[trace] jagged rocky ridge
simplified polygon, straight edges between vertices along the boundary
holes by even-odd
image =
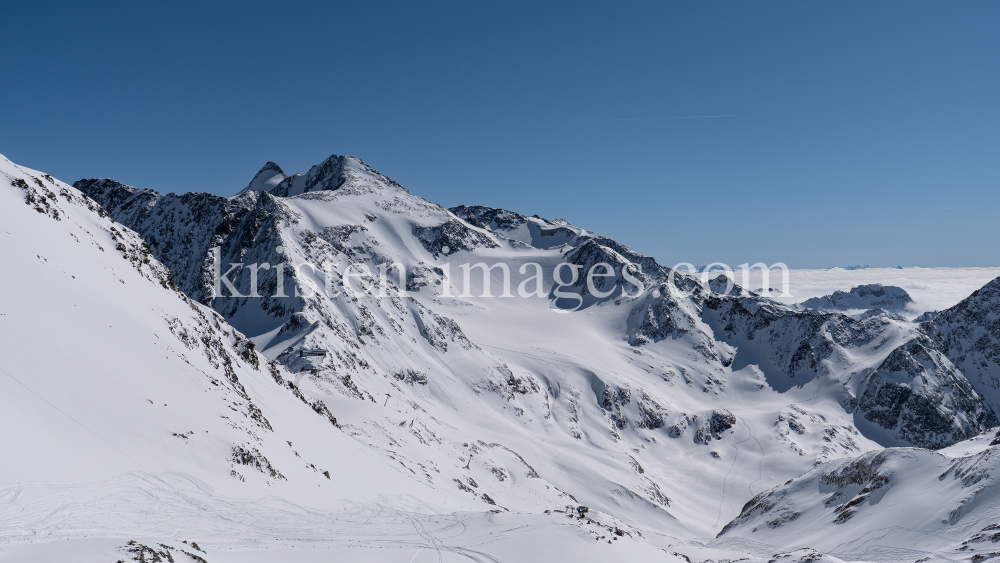
[[[921,325],[943,352],[986,398],[995,409],[1000,410],[1000,277],[989,283],[955,306],[939,313]]]
[[[939,349],[935,343],[912,324],[894,316],[878,314],[855,319],[841,314],[794,310],[772,301],[748,297],[710,298],[706,307],[716,334],[736,348],[735,367],[752,364],[762,367],[772,387],[782,391],[818,379],[825,382],[847,411],[857,413],[872,426],[861,426],[870,437],[884,443],[939,448],[973,436],[998,423],[995,411]],[[859,362],[858,357],[871,359]]]

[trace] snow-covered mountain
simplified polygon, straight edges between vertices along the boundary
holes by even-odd
[[[0,469],[0,560],[8,550],[14,560],[50,560],[54,555],[23,554],[5,545],[96,536],[108,539],[94,548],[118,555],[126,540],[148,536],[178,540],[203,535],[210,529],[216,537],[295,537],[304,521],[312,527],[330,519],[329,514],[380,499],[400,498],[396,506],[431,504],[460,511],[477,505],[458,494],[443,495],[385,453],[368,447],[346,433],[324,404],[293,386],[293,374],[256,352],[252,343],[216,313],[178,292],[170,274],[136,233],[113,221],[97,203],[59,180],[0,158],[0,231],[3,262],[0,355],[0,419],[5,424]],[[117,560],[79,555],[75,560]],[[276,513],[285,515],[288,521],[274,521]]]
[[[736,518],[721,531],[716,546],[753,544],[759,550],[767,551],[766,545],[785,548],[812,548],[849,560],[904,561],[986,561],[1000,556],[996,544],[1000,539],[998,487],[995,476],[1000,465],[1000,440],[995,432],[988,432],[976,438],[937,452],[911,448],[890,449],[866,454],[856,458],[828,463],[751,499]]]
[[[983,335],[996,334],[990,295],[919,325],[882,309],[855,316],[787,306],[715,280],[709,283],[671,270],[619,243],[568,223],[479,206],[445,208],[418,197],[356,158],[335,155],[301,175],[288,176],[271,161],[232,199],[206,194],[165,195],[106,179],[81,180],[72,187],[4,160],[5,232],[25,245],[3,245],[9,262],[26,272],[6,294],[24,297],[4,306],[5,371],[55,373],[44,381],[16,377],[42,401],[67,412],[48,427],[54,437],[78,424],[94,432],[69,452],[95,469],[70,479],[51,461],[34,483],[71,483],[20,505],[18,489],[0,490],[0,520],[19,533],[31,526],[54,539],[86,536],[92,514],[59,508],[61,502],[119,505],[136,493],[171,506],[161,514],[130,509],[91,530],[113,551],[132,539],[154,551],[167,549],[145,540],[192,540],[213,548],[285,539],[307,543],[342,534],[363,540],[324,546],[326,553],[372,561],[381,536],[412,537],[395,543],[486,560],[523,559],[522,545],[544,544],[556,556],[720,559],[837,560],[803,548],[802,542],[762,540],[767,548],[734,543],[739,524],[706,545],[754,496],[779,490],[787,480],[907,446],[959,448],[998,422],[984,376],[964,377],[970,349],[987,358]],[[98,450],[109,447],[144,464],[141,472],[124,461],[106,464]],[[24,462],[0,482],[0,488],[35,474],[36,464]],[[42,436],[18,441],[4,451],[31,453]],[[49,270],[89,272],[86,287]],[[280,499],[280,518],[267,520],[265,497]],[[556,511],[582,504],[591,510],[582,520]],[[62,334],[81,340],[79,355]],[[495,532],[489,546],[476,542]]]
[[[905,311],[914,301],[904,289],[893,286],[884,286],[880,284],[866,284],[851,288],[850,292],[837,291],[827,296],[811,298],[801,303],[802,307],[813,309],[842,311],[878,309],[898,313]]]
[[[976,389],[918,326],[894,315],[876,312],[857,319],[843,315],[792,310],[776,303],[749,297],[711,298],[706,306],[716,335],[738,349],[732,368],[751,365],[763,370],[771,387],[783,391],[815,382],[825,395],[837,398],[846,411],[855,413],[854,423],[864,435],[884,445],[913,445],[931,448],[940,448],[970,437],[998,424],[995,408],[986,403]]]
[[[969,379],[996,410],[1000,411],[1000,277],[989,283],[958,304],[937,314],[923,326],[947,356]]]

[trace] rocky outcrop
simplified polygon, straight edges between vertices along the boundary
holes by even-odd
[[[872,423],[876,424],[901,442],[931,449],[941,448],[976,435],[984,430],[1000,424],[993,410],[987,405],[969,382],[933,344],[927,337],[919,337],[895,349],[865,381],[856,412]]]
[[[953,307],[940,312],[931,320],[922,325],[930,337],[954,365],[958,368],[994,409],[1000,412],[1000,277],[993,280]]]

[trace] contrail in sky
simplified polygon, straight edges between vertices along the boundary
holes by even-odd
[[[655,117],[629,118],[605,119],[600,119],[586,120],[589,121],[601,122],[622,121],[633,121],[656,120],[685,119],[712,118],[737,117],[736,115],[724,114],[722,115],[705,115],[683,116]]]

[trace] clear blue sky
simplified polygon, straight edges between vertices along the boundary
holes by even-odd
[[[557,217],[612,237],[665,263],[784,261],[793,267],[872,266],[1000,266],[1000,2],[795,2],[337,3],[71,2],[7,2],[0,7],[0,154],[70,182],[86,177],[108,177],[163,192],[208,191],[229,196],[243,187],[266,160],[274,160],[288,173],[303,172],[332,153],[356,155],[414,192],[442,205],[480,204]]]

